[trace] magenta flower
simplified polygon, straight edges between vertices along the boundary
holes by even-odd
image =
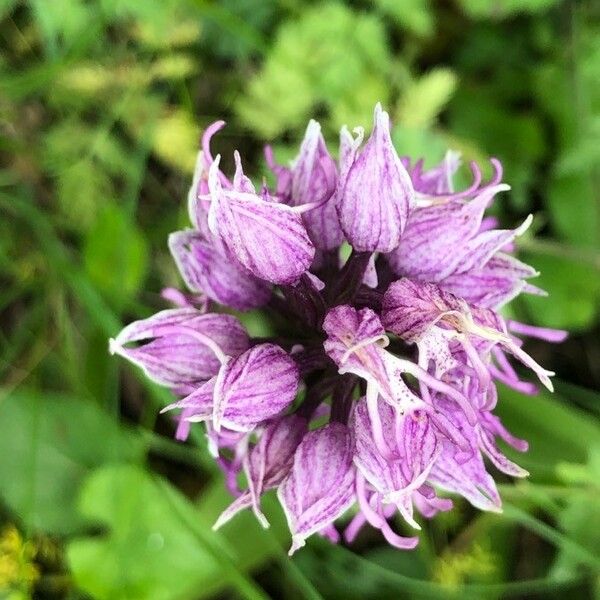
[[[543,293],[526,281],[538,273],[513,256],[517,238],[529,225],[531,218],[515,229],[500,229],[485,213],[497,194],[507,191],[499,162],[493,159],[494,178],[483,183],[480,170],[472,164],[473,182],[467,189],[455,192],[452,179],[461,162],[453,151],[431,170],[398,155],[391,141],[389,116],[377,105],[373,131],[364,146],[362,129],[341,131],[338,163],[329,154],[319,123],[310,121],[297,158],[289,167],[276,164],[268,147],[265,154],[276,179],[275,189],[257,188],[242,170],[240,154],[235,153],[235,173],[231,179],[220,170],[220,156],[211,156],[211,137],[225,125],[220,121],[206,129],[188,199],[191,228],[171,234],[168,244],[187,290],[164,289],[163,297],[179,307],[130,324],[110,342],[110,349],[142,368],[149,378],[171,389],[178,398],[163,411],[177,410],[175,436],[184,441],[194,423],[203,423],[209,447],[234,498],[214,526],[221,527],[242,510],[250,509],[265,528],[269,525],[261,507],[261,496],[275,489],[287,519],[294,553],[314,533],[339,542],[338,519],[348,519],[342,538],[350,544],[366,523],[377,529],[391,545],[405,550],[416,546],[421,522],[453,507],[446,494],[461,496],[480,510],[501,511],[501,500],[490,467],[517,478],[528,473],[508,458],[497,445],[498,438],[523,453],[528,445],[508,432],[493,412],[497,402],[496,381],[533,394],[537,386],[519,378],[510,361],[515,358],[551,390],[551,375],[523,349],[522,335],[558,342],[567,334],[505,319],[498,310],[519,293]],[[232,312],[258,310],[273,329],[270,339],[252,339]],[[400,517],[404,530],[394,530],[393,516]]]

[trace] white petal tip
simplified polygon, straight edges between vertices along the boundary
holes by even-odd
[[[112,355],[118,353],[121,347],[119,343],[113,338],[109,338],[109,353]]]
[[[289,550],[288,553],[289,556],[292,556],[296,551],[305,546],[305,541],[303,537],[299,536],[293,536],[292,539],[292,545]]]

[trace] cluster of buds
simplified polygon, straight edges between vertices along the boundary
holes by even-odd
[[[166,289],[163,295],[177,306],[128,325],[110,344],[111,350],[141,367],[150,379],[170,388],[179,399],[164,410],[176,409],[177,439],[186,440],[192,423],[203,422],[210,447],[234,499],[214,526],[220,527],[241,510],[251,509],[264,527],[269,524],[261,509],[261,495],[275,488],[292,534],[291,554],[314,532],[337,542],[341,536],[334,522],[350,511],[342,537],[350,543],[366,523],[378,529],[392,546],[413,549],[419,537],[399,535],[389,523],[397,511],[410,528],[420,529],[414,510],[428,518],[452,507],[452,500],[437,493],[458,494],[482,510],[499,511],[502,502],[485,460],[509,476],[522,477],[528,473],[506,457],[495,441],[499,438],[521,452],[528,443],[512,436],[493,413],[497,401],[496,380],[530,395],[537,386],[520,378],[508,359],[512,357],[533,371],[541,383],[552,390],[551,375],[523,350],[518,334],[559,342],[566,334],[504,319],[497,310],[520,293],[543,293],[526,281],[538,273],[512,255],[514,241],[529,225],[531,217],[514,230],[498,229],[494,219],[483,215],[498,193],[508,190],[499,161],[492,159],[493,178],[483,183],[480,170],[472,163],[473,183],[466,189],[455,192],[452,179],[460,164],[458,154],[449,151],[442,163],[430,170],[397,155],[391,139],[388,113],[376,106],[372,134],[363,145],[363,129],[341,129],[338,163],[329,153],[318,122],[310,121],[297,158],[289,168],[275,163],[269,147],[265,158],[276,179],[275,189],[256,188],[243,171],[239,154],[235,152],[235,172],[231,180],[220,170],[220,156],[211,156],[211,138],[225,123],[217,122],[205,131],[188,200],[192,228],[170,234],[169,247],[188,291]],[[259,309],[272,327],[272,338],[252,339],[234,313]]]

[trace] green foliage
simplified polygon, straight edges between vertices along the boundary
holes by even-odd
[[[0,419],[8,425],[0,438],[0,455],[5,457],[0,463],[0,485],[3,499],[26,527],[51,533],[72,533],[82,529],[84,522],[76,510],[75,501],[78,490],[87,474],[97,467],[117,461],[128,460],[134,461],[140,459],[142,448],[139,438],[131,432],[121,428],[115,420],[93,404],[76,398],[48,395],[41,396],[33,392],[11,394],[0,402]]]
[[[405,0],[399,3],[395,0],[372,0],[375,5],[385,14],[390,16],[402,28],[418,36],[423,37],[429,36],[434,32],[435,18],[432,9],[430,0]]]
[[[186,518],[193,521],[198,518],[193,508],[185,498],[173,490],[166,491],[169,483],[138,468],[127,466],[114,466],[95,471],[84,484],[79,502],[81,513],[90,521],[108,529],[107,535],[77,540],[70,543],[68,550],[68,559],[77,582],[83,589],[97,599],[166,600],[184,597],[204,597],[210,593],[209,582],[214,586],[222,575],[218,560],[199,544],[194,534],[178,514],[183,513]]]
[[[544,11],[558,3],[558,0],[460,0],[461,6],[466,13],[473,17],[499,19],[510,17],[520,13],[535,13]]]
[[[457,77],[450,69],[438,68],[432,70],[421,77],[404,90],[397,112],[398,122],[402,125],[420,129],[426,129],[442,111],[454,93],[457,86]]]
[[[290,129],[303,128],[309,116],[317,106],[327,108],[331,128],[338,128],[345,123],[352,125],[369,123],[374,104],[378,101],[387,102],[389,93],[390,57],[385,42],[386,35],[381,23],[375,16],[356,13],[342,4],[328,3],[304,11],[300,19],[288,22],[279,30],[272,49],[259,73],[252,78],[245,94],[237,101],[237,111],[241,119],[260,135],[269,138]]]
[[[600,300],[600,278],[593,274],[598,271],[599,266],[570,256],[565,257],[555,254],[550,255],[538,254],[528,255],[527,259],[540,273],[539,278],[535,280],[535,284],[548,292],[549,298],[530,295],[524,296],[522,300],[535,320],[540,325],[574,330],[588,328],[595,318]]]
[[[147,258],[148,254],[146,241],[135,225],[128,220],[125,214],[114,205],[106,204],[94,226],[88,233],[84,249],[84,264],[91,283],[100,291],[116,301],[136,294],[144,280],[148,262]]]

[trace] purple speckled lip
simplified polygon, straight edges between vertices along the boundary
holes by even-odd
[[[366,523],[378,529],[390,544],[401,549],[415,548],[419,536],[404,537],[393,531],[389,521],[396,512],[418,532],[418,515],[428,518],[452,508],[452,501],[437,493],[460,494],[478,509],[499,511],[502,499],[483,459],[507,475],[523,478],[528,473],[505,456],[496,444],[497,437],[523,453],[528,443],[509,434],[493,411],[497,402],[496,381],[528,394],[537,393],[535,384],[520,379],[509,360],[509,355],[532,370],[542,384],[552,390],[551,375],[522,349],[522,335],[560,343],[567,334],[504,319],[497,311],[520,293],[544,294],[526,280],[538,274],[513,256],[515,241],[531,223],[530,217],[517,229],[497,230],[494,218],[483,216],[497,194],[507,191],[499,161],[491,159],[494,176],[484,183],[478,166],[472,163],[473,182],[464,190],[454,191],[453,176],[461,164],[459,154],[449,151],[443,161],[431,170],[398,154],[392,143],[388,114],[377,104],[372,134],[363,145],[363,129],[341,129],[338,163],[330,156],[319,123],[310,121],[298,155],[289,167],[276,164],[270,147],[264,153],[277,185],[257,190],[243,172],[241,157],[235,152],[236,171],[230,180],[220,169],[220,155],[213,158],[209,143],[225,123],[218,121],[205,131],[187,204],[193,228],[171,234],[168,245],[188,292],[167,288],[162,296],[177,306],[126,326],[110,343],[110,350],[141,367],[149,378],[171,389],[179,399],[163,410],[178,409],[176,438],[186,440],[191,424],[202,422],[213,454],[235,499],[214,525],[218,528],[248,507],[265,528],[269,525],[261,507],[261,495],[275,488],[292,533],[291,555],[315,532],[337,543],[342,539],[334,523],[352,508],[352,515],[342,535],[350,543]],[[267,339],[251,338],[233,311],[260,310],[274,334]],[[239,473],[245,474],[246,485],[239,487]]]

